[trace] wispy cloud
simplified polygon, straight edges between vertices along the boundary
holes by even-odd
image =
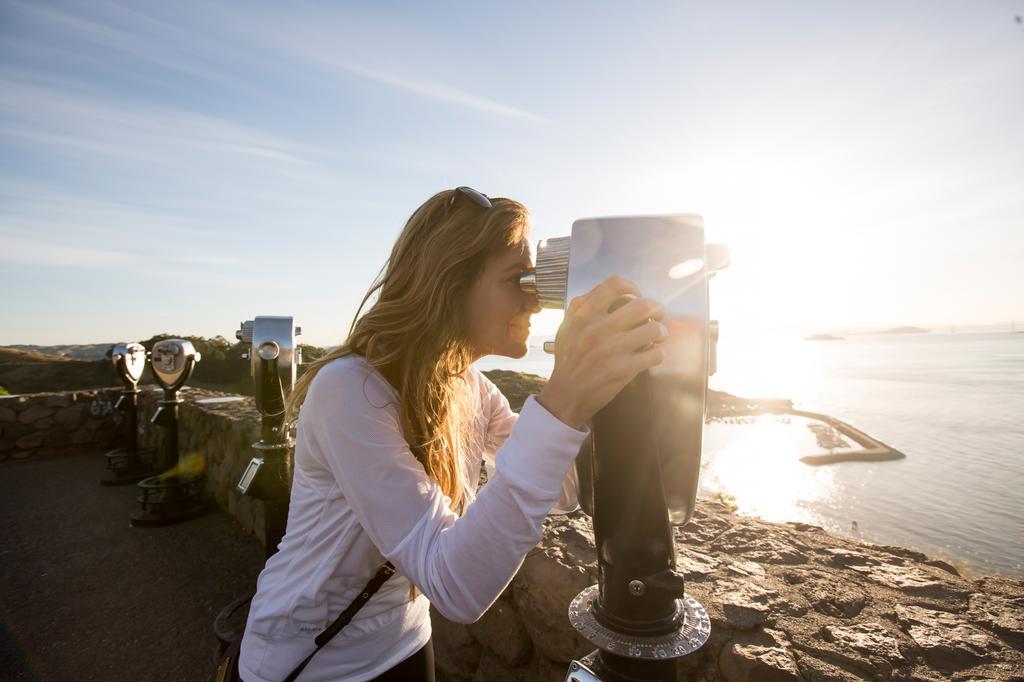
[[[212,229],[208,221],[132,204],[77,196],[0,174],[0,245],[0,262],[21,266],[63,268],[103,268],[118,266],[141,270],[162,263],[176,266],[229,267],[237,264],[237,240],[230,231]],[[202,249],[198,253],[192,250],[198,245]]]
[[[3,247],[0,251],[0,263],[19,266],[62,268],[82,268],[91,269],[130,265],[137,261],[137,256],[131,253],[115,249],[62,244],[51,239],[4,235],[3,240]]]
[[[501,103],[491,99],[439,83],[423,79],[390,73],[326,55],[321,55],[319,59],[329,65],[345,72],[403,91],[493,115],[536,123],[545,122],[544,118],[528,111]]]
[[[232,256],[209,254],[195,254],[181,257],[178,260],[182,263],[190,265],[213,266],[223,266],[234,265],[239,262],[238,258]]]
[[[143,203],[129,203],[78,195],[65,191],[56,190],[39,183],[21,180],[10,175],[0,174],[0,235],[21,233],[28,234],[42,233],[67,238],[75,235],[98,239],[130,238],[137,242],[146,240],[147,235],[158,230],[164,234],[171,232],[184,240],[210,234],[210,226],[203,221],[147,206]]]
[[[190,288],[200,286],[257,291],[269,285],[267,278],[253,276],[252,270],[239,270],[239,260],[230,255],[207,254],[199,256],[179,255],[174,251],[146,251],[130,240],[126,241],[127,249],[64,243],[49,236],[29,236],[5,234],[0,237],[3,247],[0,251],[0,272],[23,273],[26,269],[34,271],[70,273],[94,273],[105,278],[136,279],[140,285],[159,292],[172,283],[179,283]],[[298,285],[285,278],[273,281],[274,290],[289,290]]]
[[[225,46],[231,43],[208,40],[200,33],[172,25],[138,11],[129,5],[113,6],[101,0],[96,0],[88,5],[88,17],[78,12],[14,0],[9,6],[9,10],[50,32],[58,34],[67,39],[76,40],[128,55],[141,67],[149,66],[180,74],[220,87],[249,90],[248,82],[219,68],[230,62],[232,54]],[[16,45],[19,38],[13,37]]]
[[[64,89],[34,85],[20,79],[0,77],[0,87],[6,94],[0,101],[0,115],[9,121],[0,128],[0,138],[13,142],[23,140],[110,156],[155,162],[180,156],[183,150],[202,153],[214,157],[236,157],[278,164],[310,165],[320,152],[315,148],[215,117],[162,107],[119,101],[102,93],[85,91],[73,83],[67,83]]]
[[[351,45],[349,40],[339,40],[337,35],[326,34],[318,27],[312,28],[308,25],[290,25],[288,31],[282,31],[278,23],[270,24],[266,18],[259,19],[237,16],[238,22],[246,24],[246,33],[259,42],[264,49],[269,48],[298,61],[362,79],[388,88],[490,116],[536,124],[548,122],[544,117],[528,110],[424,76],[422,72],[427,66],[422,64],[412,68],[408,65],[384,67],[365,58],[366,51],[338,45]],[[357,51],[362,57],[357,60],[352,57]]]

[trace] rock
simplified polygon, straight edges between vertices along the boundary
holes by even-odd
[[[851,673],[833,664],[825,662],[803,653],[797,653],[797,666],[803,678],[809,682],[857,682],[864,679],[863,675]]]
[[[677,546],[681,546],[706,543],[713,540],[731,527],[730,521],[719,517],[707,515],[703,518],[699,518],[695,515],[694,519],[684,527],[678,527],[674,529],[675,541]]]
[[[42,431],[49,430],[54,424],[54,418],[43,418],[36,420],[31,424],[32,428],[38,431]]]
[[[478,621],[468,626],[469,633],[486,649],[485,658],[497,657],[505,666],[514,667],[526,663],[531,657],[533,645],[529,635],[509,598],[499,598],[484,614]]]
[[[749,561],[737,560],[726,565],[726,571],[740,576],[758,578],[763,578],[767,575],[764,567],[755,562]]]
[[[734,639],[723,648],[719,656],[718,664],[722,679],[726,682],[781,682],[801,679],[799,671],[793,656],[780,633],[765,631],[751,636]]]
[[[807,562],[807,556],[803,551],[807,547],[800,547],[784,540],[778,535],[767,535],[761,530],[746,526],[739,526],[722,534],[712,545],[716,549],[731,554],[742,554],[744,558],[771,564],[802,564]]]
[[[1018,661],[1011,663],[999,663],[979,666],[970,670],[953,674],[951,678],[954,682],[990,682],[994,680],[1005,680],[1011,682],[1024,682],[1024,662]]]
[[[847,626],[825,626],[822,631],[822,635],[826,641],[835,645],[839,655],[847,659],[854,664],[859,664],[873,672],[884,677],[890,676],[893,668],[906,663],[899,647],[899,640],[880,623],[870,622]],[[860,658],[851,654],[861,654]]]
[[[947,673],[938,673],[929,667],[921,665],[906,671],[903,669],[899,670],[894,673],[893,679],[909,682],[949,682],[950,679]],[[992,682],[987,679],[986,682]]]
[[[955,614],[908,605],[897,604],[895,608],[896,615],[902,628],[922,650],[927,661],[937,667],[948,670],[959,670],[987,660],[999,647],[992,637]]]
[[[516,608],[538,652],[549,659],[567,664],[574,658],[580,657],[593,650],[594,646],[581,637],[571,625],[567,616],[568,605],[581,591],[592,584],[592,579],[585,569],[560,561],[559,557],[564,556],[558,547],[543,547],[543,551],[534,550],[528,555],[513,582]]]
[[[91,442],[93,439],[93,435],[92,430],[85,426],[80,427],[71,434],[70,440],[72,444],[80,445]]]
[[[597,564],[594,537],[590,519],[582,511],[569,515],[548,517],[544,523],[544,544],[550,546],[560,562],[567,565],[586,568],[592,578],[592,582],[596,582]]]
[[[93,417],[84,421],[85,427],[94,431],[98,431],[109,426],[111,423],[110,417]]]
[[[473,639],[464,625],[452,622],[440,615],[435,609],[431,608],[432,637],[437,667],[444,673],[469,678],[473,677],[480,661],[482,650],[479,644]]]
[[[784,594],[770,606],[770,615],[771,619],[777,619],[781,616],[798,617],[805,616],[810,610],[810,605],[799,592],[791,592]]]
[[[941,559],[930,559],[922,563],[930,566],[938,568],[957,577],[962,577],[959,570],[951,564]]]
[[[542,656],[538,656],[536,667],[532,680],[536,682],[563,682],[568,671],[568,665],[560,662],[550,660]]]
[[[909,565],[905,557],[916,561],[918,556],[928,559],[924,555],[912,550],[885,546],[870,548],[885,550],[884,561],[865,552],[859,552],[841,548],[828,548],[824,550],[829,565],[850,569],[866,576],[875,583],[910,594],[933,597],[938,599],[965,598],[969,590],[967,583],[960,579],[954,568],[952,572],[940,567],[942,574],[925,568],[925,564]]]
[[[526,682],[533,679],[529,674],[529,670],[525,668],[508,667],[498,659],[485,654],[481,657],[479,665],[473,678],[473,682]]]
[[[985,576],[975,580],[975,587],[976,591],[1012,598],[1024,597],[1024,580],[1000,576]]]
[[[835,567],[864,566],[878,563],[877,561],[863,553],[841,548],[826,548],[824,552],[828,558],[827,563]]]
[[[44,442],[44,446],[49,449],[56,448],[60,448],[69,445],[70,441],[70,437],[67,431],[62,429],[55,429],[47,432]]]
[[[4,406],[0,406],[0,423],[8,423],[15,422],[17,416],[16,412],[8,407]]]
[[[1018,597],[1008,597],[983,593],[975,593],[970,596],[968,614],[971,620],[1003,637],[1007,642],[1019,649],[1024,649],[1024,596]]]
[[[825,615],[844,618],[853,618],[861,612],[867,603],[867,597],[864,592],[853,584],[836,576],[818,574],[803,583],[800,588],[801,592],[815,610]]]
[[[17,447],[23,450],[35,450],[42,446],[45,438],[45,434],[39,433],[32,433],[18,438],[15,443]]]
[[[768,590],[751,581],[723,580],[715,584],[715,599],[722,608],[724,615],[730,626],[738,630],[750,630],[762,624],[767,620],[771,603],[778,598],[778,594]]]
[[[54,409],[41,404],[37,404],[29,407],[21,412],[18,416],[18,422],[25,424],[30,424],[35,421],[53,415]]]
[[[885,553],[894,556],[911,560],[915,562],[922,563],[926,562],[930,558],[922,552],[915,550],[896,546],[886,545],[871,545],[872,549],[876,551]]]
[[[71,405],[74,400],[74,395],[70,393],[57,393],[48,395],[44,398],[43,403],[44,405],[52,407],[66,407]]]
[[[903,566],[887,564],[860,566],[855,565],[847,567],[865,575],[871,580],[879,584],[910,594],[918,594],[940,598],[954,598],[966,596],[967,589],[914,566]]]
[[[676,551],[677,570],[683,574],[687,580],[703,580],[715,571],[721,562],[716,558],[710,555],[690,549],[683,548]]]
[[[821,526],[800,522],[791,521],[784,524],[800,532],[819,532],[823,533],[825,531]]]
[[[77,403],[58,411],[54,418],[55,422],[63,428],[68,429],[73,428],[81,423],[87,410],[87,406],[81,403]]]

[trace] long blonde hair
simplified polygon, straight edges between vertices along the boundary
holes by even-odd
[[[464,492],[468,483],[461,457],[470,436],[472,400],[465,379],[474,355],[466,340],[465,303],[474,280],[481,274],[488,255],[522,243],[530,228],[530,216],[523,205],[507,198],[492,199],[492,208],[486,209],[465,198],[447,207],[456,190],[445,190],[431,197],[412,214],[395,244],[389,258],[360,305],[360,311],[376,291],[378,296],[362,318],[357,311],[346,342],[312,363],[296,383],[286,405],[289,422],[296,415],[318,370],[333,359],[352,354],[361,355],[395,387],[400,399],[400,422],[406,442],[429,476],[436,480],[458,514],[463,510]]]

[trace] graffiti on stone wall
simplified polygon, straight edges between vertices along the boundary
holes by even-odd
[[[119,410],[115,410],[114,402],[105,395],[99,394],[93,400],[90,405],[90,414],[95,418],[100,418],[110,416],[115,424],[119,425],[123,418],[123,416]]]

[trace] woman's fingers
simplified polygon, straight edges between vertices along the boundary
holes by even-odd
[[[618,276],[610,276],[587,294],[582,297],[583,301],[578,309],[578,313],[585,316],[606,313],[616,299],[628,294],[639,296],[639,290],[635,284]]]
[[[659,346],[655,346],[650,349],[634,353],[627,359],[627,366],[630,373],[630,380],[643,371],[654,367],[661,364],[665,359],[664,350]]]
[[[648,320],[662,320],[665,314],[664,306],[660,303],[651,299],[643,298],[635,298],[608,315],[608,323],[613,329],[624,330],[630,329]]]
[[[541,393],[542,403],[567,424],[578,424],[588,419],[639,373],[661,363],[665,357],[660,345],[669,332],[659,321],[665,314],[664,307],[655,301],[641,297],[635,284],[619,277],[609,277],[585,295],[574,298],[568,305],[565,317],[556,337],[555,367],[550,379]]]
[[[615,362],[609,364],[607,378],[608,382],[607,386],[611,393],[610,398],[620,391],[639,374],[660,364],[664,361],[664,351],[658,344],[645,349],[632,352],[625,356],[619,356]]]
[[[613,342],[613,353],[620,355],[626,354],[645,349],[652,344],[661,343],[668,335],[668,329],[662,323],[655,321],[649,321],[626,332],[621,333]]]

